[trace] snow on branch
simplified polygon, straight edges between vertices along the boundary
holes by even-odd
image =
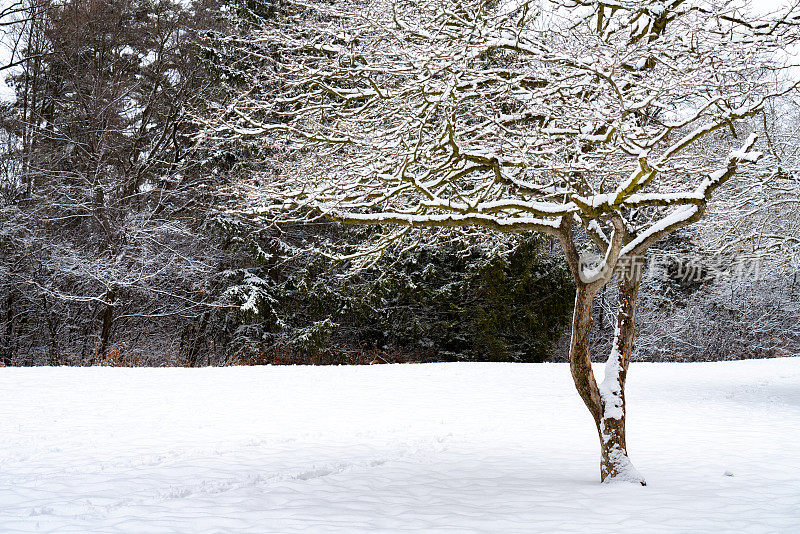
[[[653,199],[664,201],[662,205],[683,204],[682,206],[657,222],[638,235],[624,247],[621,254],[640,254],[649,246],[668,234],[699,219],[705,211],[707,202],[711,197],[713,191],[734,175],[741,163],[755,163],[762,157],[762,153],[751,150],[759,137],[752,133],[740,148],[731,152],[728,157],[727,166],[708,175],[693,192],[674,195],[665,195],[660,200],[656,194]]]
[[[779,59],[786,46],[797,38],[796,11],[781,14],[780,30],[727,4],[699,9],[694,2],[655,3],[633,0],[613,2],[518,2],[493,4],[474,0],[385,0],[355,5],[305,1],[295,5],[305,16],[269,22],[238,40],[270,60],[250,73],[253,83],[206,125],[206,141],[221,144],[262,137],[280,156],[279,172],[242,187],[243,203],[278,221],[285,214],[265,207],[295,204],[349,223],[424,226],[478,226],[501,231],[566,232],[563,222],[577,218],[606,257],[606,267],[615,262],[613,242],[625,233],[623,254],[638,253],[671,230],[699,219],[713,191],[736,173],[739,165],[758,161],[753,138],[732,153],[726,148],[771,99],[797,86],[767,82],[766,71],[778,79],[788,66]]]

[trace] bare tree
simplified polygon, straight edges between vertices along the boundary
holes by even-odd
[[[23,65],[42,56],[47,52],[26,46],[30,41],[30,36],[39,30],[42,20],[42,16],[52,0],[9,0],[0,5],[0,52],[2,59],[0,63],[0,73]]]
[[[713,221],[723,221],[725,231],[705,232],[709,248],[718,254],[735,254],[743,259],[760,262],[764,268],[774,273],[783,272],[795,273],[800,267],[800,218],[797,213],[800,201],[800,101],[796,93],[770,102],[756,125],[764,140],[766,158],[758,173],[741,186],[726,193],[726,202],[717,209]]]
[[[251,84],[208,122],[205,140],[211,144],[257,136],[279,153],[279,172],[241,187],[248,213],[273,219],[300,217],[309,211],[347,223],[393,226],[382,242],[386,244],[421,226],[481,227],[500,232],[540,232],[558,238],[577,286],[569,364],[576,387],[596,422],[602,450],[601,479],[645,483],[628,458],[625,436],[625,381],[633,342],[640,267],[648,247],[670,233],[701,219],[715,190],[761,155],[754,151],[756,136],[735,140],[770,99],[793,89],[793,84],[766,84],[762,75],[785,67],[776,54],[796,38],[797,13],[789,11],[765,20],[753,20],[746,5],[693,2],[558,2],[414,1],[361,1],[344,8],[321,2],[285,3],[283,14],[248,35],[234,38],[263,68],[251,70]],[[595,379],[588,350],[594,297],[618,273],[617,326],[603,382]]]
[[[204,26],[185,6],[169,1],[112,0],[23,3],[31,17],[16,20],[17,47],[24,60],[12,76],[17,101],[3,107],[2,128],[9,141],[3,160],[6,172],[0,178],[0,257],[8,272],[0,284],[4,363],[100,363],[113,347],[126,343],[163,360],[182,340],[164,333],[183,323],[201,323],[215,300],[209,281],[224,254],[210,242],[202,229],[209,216],[201,175],[192,171],[187,157],[192,143],[186,136],[191,127],[184,109],[207,84],[196,51],[195,29]],[[184,348],[191,361],[198,349]],[[23,335],[28,337],[19,351]]]

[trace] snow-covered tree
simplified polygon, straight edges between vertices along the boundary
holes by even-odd
[[[261,68],[250,68],[251,84],[209,121],[204,141],[226,143],[255,136],[272,149],[277,171],[242,185],[243,210],[270,219],[324,215],[344,223],[386,225],[384,245],[424,226],[479,227],[498,232],[542,232],[559,240],[577,288],[570,351],[570,369],[579,393],[596,422],[602,449],[601,480],[645,483],[628,458],[625,436],[625,381],[634,338],[636,303],[646,249],[664,237],[701,219],[715,190],[760,156],[749,122],[772,98],[794,89],[779,76],[786,66],[781,51],[797,38],[797,12],[787,11],[756,21],[745,2],[668,1],[364,0],[342,6],[327,2],[282,2],[282,12],[247,35],[232,38]],[[594,297],[615,275],[619,291],[616,329],[602,382],[594,378],[589,351]]]
[[[709,232],[710,248],[720,254],[736,254],[751,261],[758,261],[770,272],[796,272],[800,267],[800,217],[797,210],[800,205],[800,97],[795,93],[770,102],[756,125],[764,141],[765,160],[757,175],[726,195],[727,202],[717,210],[714,219],[724,221],[726,232]]]
[[[182,352],[189,364],[195,359],[192,329],[200,332],[219,292],[212,280],[227,255],[205,236],[211,175],[192,172],[186,108],[205,88],[207,72],[198,62],[195,32],[214,26],[203,20],[209,10],[169,1],[107,0],[101,2],[26,0],[11,11],[0,11],[1,46],[12,45],[20,64],[3,72],[17,97],[0,108],[4,145],[0,175],[0,362],[4,365],[42,363],[98,363],[123,343],[148,360]],[[183,329],[175,325],[187,326],[183,336],[167,335]]]

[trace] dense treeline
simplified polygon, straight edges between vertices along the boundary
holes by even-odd
[[[266,168],[279,180],[281,152],[257,142],[215,144],[202,134],[203,116],[230,103],[231,89],[253,83],[247,68],[271,59],[236,47],[236,38],[270,17],[303,17],[301,12],[284,13],[282,2],[247,0],[198,0],[190,3],[165,0],[25,0],[4,38],[15,48],[14,67],[3,70],[16,98],[2,105],[0,176],[0,359],[3,365],[214,365],[240,363],[352,363],[455,360],[540,361],[564,358],[563,337],[572,313],[572,287],[565,265],[551,251],[552,241],[541,238],[484,237],[439,231],[422,233],[365,261],[356,254],[372,238],[370,230],[323,222],[266,228],[229,211],[238,199],[227,186],[234,177]],[[712,345],[719,346],[715,358],[782,355],[798,345],[796,308],[773,311],[774,323],[789,332],[779,340],[764,342],[764,335],[722,340],[716,334],[725,320],[746,331],[740,313],[706,286],[685,289],[678,278],[652,286],[651,307],[643,310],[643,357],[671,358],[666,349],[685,359],[706,358]],[[668,319],[693,306],[702,309],[714,307],[716,325],[704,340],[684,323],[672,323],[670,346],[654,343]],[[354,257],[344,262],[322,252],[330,242],[344,243]],[[600,340],[614,321],[599,306]],[[669,291],[683,291],[678,299],[657,300]],[[704,304],[690,299],[705,291]],[[768,296],[758,306],[775,306]]]
[[[152,363],[154,354],[193,357],[186,340],[173,335],[198,319],[215,300],[213,273],[225,254],[202,236],[208,183],[200,175],[187,173],[190,144],[186,109],[204,90],[204,69],[197,59],[192,28],[207,25],[202,10],[191,14],[176,3],[133,0],[115,0],[106,2],[31,2],[17,29],[20,52],[30,58],[10,79],[18,98],[5,109],[6,131],[11,140],[6,158],[16,162],[3,177],[3,304],[4,324],[2,351],[4,363],[84,364],[137,355]]]

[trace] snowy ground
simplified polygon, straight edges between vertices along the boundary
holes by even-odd
[[[187,369],[3,368],[0,377],[0,532],[407,532],[800,532],[800,358],[706,364],[633,364],[629,377],[629,451],[649,486],[599,485],[599,447],[590,417],[574,391],[566,365],[455,364],[355,367],[283,367]]]

